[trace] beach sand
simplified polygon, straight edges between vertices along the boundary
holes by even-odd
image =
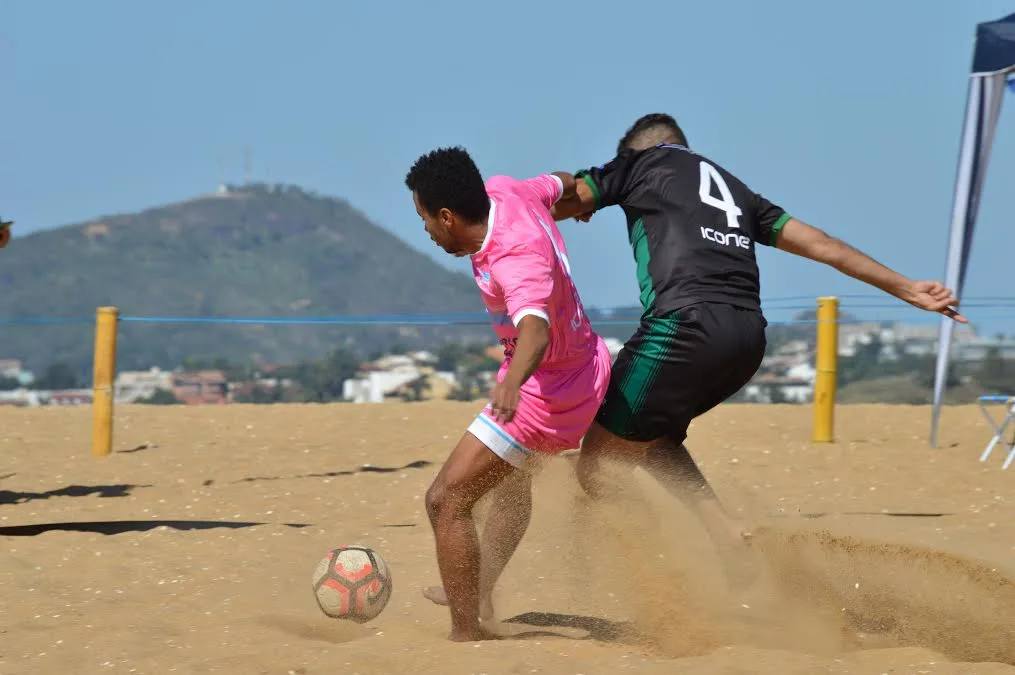
[[[421,598],[420,588],[440,582],[422,495],[480,405],[433,401],[426,403],[181,407],[121,406],[116,409],[115,452],[105,459],[90,456],[90,408],[0,409],[0,674],[75,673],[399,674],[800,673],[1015,673],[1015,636],[1015,501],[1015,470],[1001,471],[1001,452],[984,465],[976,461],[991,433],[974,405],[944,410],[940,448],[928,448],[929,408],[912,406],[842,406],[836,410],[836,443],[810,444],[810,406],[724,405],[694,423],[687,444],[726,504],[756,525],[753,549],[761,573],[745,592],[727,589],[706,535],[685,509],[645,477],[627,476],[624,503],[590,507],[581,497],[569,460],[555,458],[536,478],[532,526],[496,593],[497,629],[512,639],[478,644],[450,644],[448,611]],[[393,570],[394,595],[382,615],[364,625],[327,618],[316,608],[310,572],[330,547],[360,543],[378,550]]]

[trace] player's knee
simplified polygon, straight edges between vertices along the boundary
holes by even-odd
[[[471,511],[471,505],[466,498],[466,493],[462,490],[456,490],[442,481],[435,481],[427,491],[425,498],[425,506],[431,523],[450,517],[455,517]]]
[[[427,513],[431,523],[435,522],[439,517],[442,511],[446,510],[446,491],[443,485],[437,481],[431,484],[426,493],[425,498],[425,505]]]

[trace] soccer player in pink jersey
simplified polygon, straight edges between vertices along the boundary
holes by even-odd
[[[496,637],[480,624],[481,604],[489,608],[493,585],[522,539],[531,513],[531,479],[528,470],[542,458],[579,446],[601,403],[609,380],[610,356],[604,342],[592,330],[571,277],[566,248],[549,209],[561,198],[576,194],[575,178],[548,174],[522,181],[499,175],[485,182],[467,151],[458,147],[434,150],[416,160],[405,180],[430,239],[454,256],[471,256],[475,280],[506,356],[487,405],[469,426],[426,493],[426,507],[435,534],[438,564],[452,620],[451,641],[469,641]],[[493,489],[522,496],[522,502],[507,509],[492,509],[484,531],[484,558],[481,580],[480,547],[472,512],[477,501]]]

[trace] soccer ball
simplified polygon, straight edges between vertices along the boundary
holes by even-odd
[[[361,623],[371,620],[381,613],[390,598],[392,587],[392,581],[390,571],[386,563],[376,551],[363,546],[351,545],[333,549],[319,562],[313,573],[313,587],[316,600],[322,611],[330,617],[348,619]]]

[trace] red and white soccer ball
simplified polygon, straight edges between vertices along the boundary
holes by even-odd
[[[316,600],[323,612],[330,617],[348,619],[361,623],[374,619],[385,607],[391,595],[392,585],[391,573],[386,563],[376,551],[363,546],[352,545],[333,549],[318,563],[313,574],[313,587]]]

